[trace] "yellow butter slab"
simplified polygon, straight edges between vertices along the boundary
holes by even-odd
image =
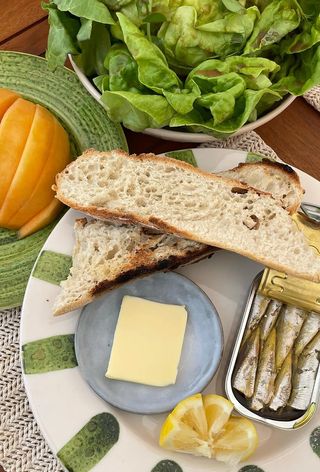
[[[176,380],[187,320],[187,312],[184,306],[164,304],[126,295],[123,299],[115,332],[111,354],[106,376],[111,379],[123,380],[155,386],[163,386],[174,384]]]

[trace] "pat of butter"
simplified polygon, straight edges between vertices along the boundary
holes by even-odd
[[[176,380],[187,320],[187,312],[184,306],[164,304],[126,295],[123,299],[115,332],[111,354],[106,376],[111,379],[123,380],[155,386],[163,386],[174,384]]]

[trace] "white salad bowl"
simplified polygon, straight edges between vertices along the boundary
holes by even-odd
[[[179,142],[200,143],[218,140],[214,136],[203,133],[199,133],[176,131],[165,128],[147,128],[142,132],[145,134],[157,137],[164,140]],[[246,124],[233,134],[231,136],[237,136],[253,130],[267,123],[284,111],[294,100],[296,96],[289,95],[288,97],[281,101],[278,106],[258,119],[250,123]],[[80,81],[88,92],[100,103],[103,105],[101,101],[101,94],[77,65],[69,54],[69,59],[74,70]]]

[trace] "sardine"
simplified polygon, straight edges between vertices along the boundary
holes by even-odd
[[[306,317],[306,312],[303,310],[294,306],[287,305],[282,311],[277,325],[277,333],[276,356],[276,368],[278,372],[288,354],[292,349],[295,341],[299,334],[302,326]]]
[[[270,299],[258,294],[256,294],[252,307],[246,330],[247,332],[247,338],[248,338],[258,325],[260,321],[264,315],[271,300]]]
[[[247,398],[251,398],[253,394],[258,363],[259,356],[260,342],[260,330],[258,327],[251,335],[242,349],[239,356],[241,360],[239,367],[237,368],[235,376],[233,382],[233,387],[244,394]]]
[[[288,404],[290,407],[300,410],[305,410],[309,405],[319,364],[320,346],[320,331],[306,347],[299,357],[298,363],[293,375],[293,386],[291,395]]]
[[[276,411],[280,408],[284,407],[287,403],[290,396],[291,391],[292,387],[292,352],[290,352],[286,358],[283,364],[279,373],[276,378],[275,382],[274,395],[269,405],[269,408]]]
[[[300,356],[300,355],[306,346],[320,330],[320,314],[314,312],[310,312],[307,316],[296,341],[294,351],[296,356]]]
[[[276,300],[272,300],[270,304],[269,304],[264,316],[263,317],[260,324],[261,332],[261,337],[262,341],[265,341],[269,335],[275,324],[278,318],[280,311],[282,307],[282,303],[281,302]]]
[[[253,396],[250,403],[252,410],[259,411],[270,402],[273,395],[274,387],[274,383],[276,375],[275,364],[276,331],[274,327],[269,335],[262,349],[260,358],[258,363],[258,367],[254,392]]]

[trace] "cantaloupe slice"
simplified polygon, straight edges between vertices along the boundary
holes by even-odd
[[[19,229],[18,234],[18,238],[23,238],[43,228],[57,217],[62,210],[63,205],[60,201],[55,198],[54,197],[50,204],[42,210],[29,221]]]
[[[40,105],[36,105],[36,110],[30,131],[20,160],[14,176],[8,190],[0,211],[0,226],[7,227],[9,222],[14,214],[22,207],[29,198],[39,179],[48,158],[48,152],[51,148],[55,123],[55,119],[52,114]],[[46,203],[41,202],[43,206]]]
[[[31,128],[35,113],[36,105],[19,97],[6,111],[1,121],[0,128],[0,208],[2,205],[6,195],[18,166],[21,157]]]
[[[29,198],[16,214],[14,214],[8,222],[8,228],[19,228],[28,222],[31,218],[42,210],[46,206],[50,204],[54,196],[54,192],[51,188],[54,182],[55,175],[63,169],[71,161],[69,140],[66,132],[59,122],[54,117],[54,125],[53,138],[50,149],[48,150],[46,163]]]
[[[1,88],[0,89],[0,122],[8,108],[19,98],[19,95],[12,91],[7,89]]]

